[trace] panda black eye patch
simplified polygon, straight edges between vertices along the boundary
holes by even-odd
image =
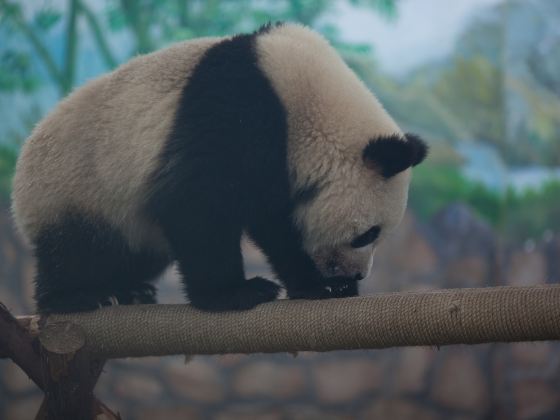
[[[374,242],[378,238],[381,231],[381,227],[379,225],[375,225],[364,233],[356,237],[350,244],[352,248],[360,248],[370,244]]]

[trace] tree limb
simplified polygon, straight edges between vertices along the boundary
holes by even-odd
[[[4,305],[0,301],[0,358],[9,358],[21,368],[28,376],[41,390],[46,391],[47,385],[44,373],[44,363],[42,364],[38,348],[34,340],[43,330],[47,328],[44,324],[44,319],[39,315],[17,319],[13,317]],[[93,409],[95,415],[104,414],[106,419],[120,419],[119,415],[114,413],[100,401],[94,398],[93,401]],[[103,361],[98,360],[91,363],[89,375],[90,380],[95,383],[101,372],[103,365]],[[44,401],[37,418],[48,418],[47,403]]]
[[[77,31],[77,22],[78,0],[68,0],[69,12],[66,33],[66,47],[64,67],[64,74],[62,88],[62,93],[65,94],[69,92],[74,84],[75,80],[76,57],[78,36]]]
[[[13,21],[16,26],[31,44],[45,65],[50,76],[60,88],[64,85],[64,79],[62,74],[51,55],[39,38],[23,18],[19,9],[13,16]],[[14,6],[5,0],[0,0],[0,6],[5,8],[12,7]]]
[[[106,39],[102,31],[98,21],[96,17],[87,4],[82,0],[78,2],[79,9],[83,14],[88,23],[98,47],[107,67],[111,69],[116,67],[118,63],[112,52]]]
[[[560,340],[560,285],[544,285],[531,287],[504,287],[442,290],[426,292],[393,293],[342,299],[318,300],[284,300],[260,305],[253,310],[242,312],[210,313],[200,311],[188,305],[151,305],[115,306],[90,312],[49,316],[47,322],[71,321],[81,326],[86,332],[88,351],[93,357],[110,358],[153,356],[177,354],[207,354],[318,351],[382,348],[400,346],[466,344],[547,340]]]

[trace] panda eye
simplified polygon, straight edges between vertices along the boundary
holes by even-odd
[[[375,225],[364,233],[356,237],[350,244],[352,248],[360,248],[370,244],[375,241],[378,237],[381,231],[381,227],[379,225]]]

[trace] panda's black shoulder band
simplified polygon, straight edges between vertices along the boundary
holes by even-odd
[[[264,34],[269,32],[275,28],[285,25],[285,22],[281,21],[276,21],[274,22],[270,21],[266,23],[265,23],[254,32],[253,35],[259,35]]]

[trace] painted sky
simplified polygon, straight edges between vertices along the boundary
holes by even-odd
[[[345,2],[339,2],[338,9],[333,19],[341,29],[345,38],[350,41],[356,41],[370,43],[374,45],[377,58],[383,70],[395,75],[400,75],[426,61],[443,57],[451,51],[458,36],[473,15],[481,9],[500,3],[505,0],[401,0],[398,7],[398,17],[390,22],[373,12],[352,8]]]

